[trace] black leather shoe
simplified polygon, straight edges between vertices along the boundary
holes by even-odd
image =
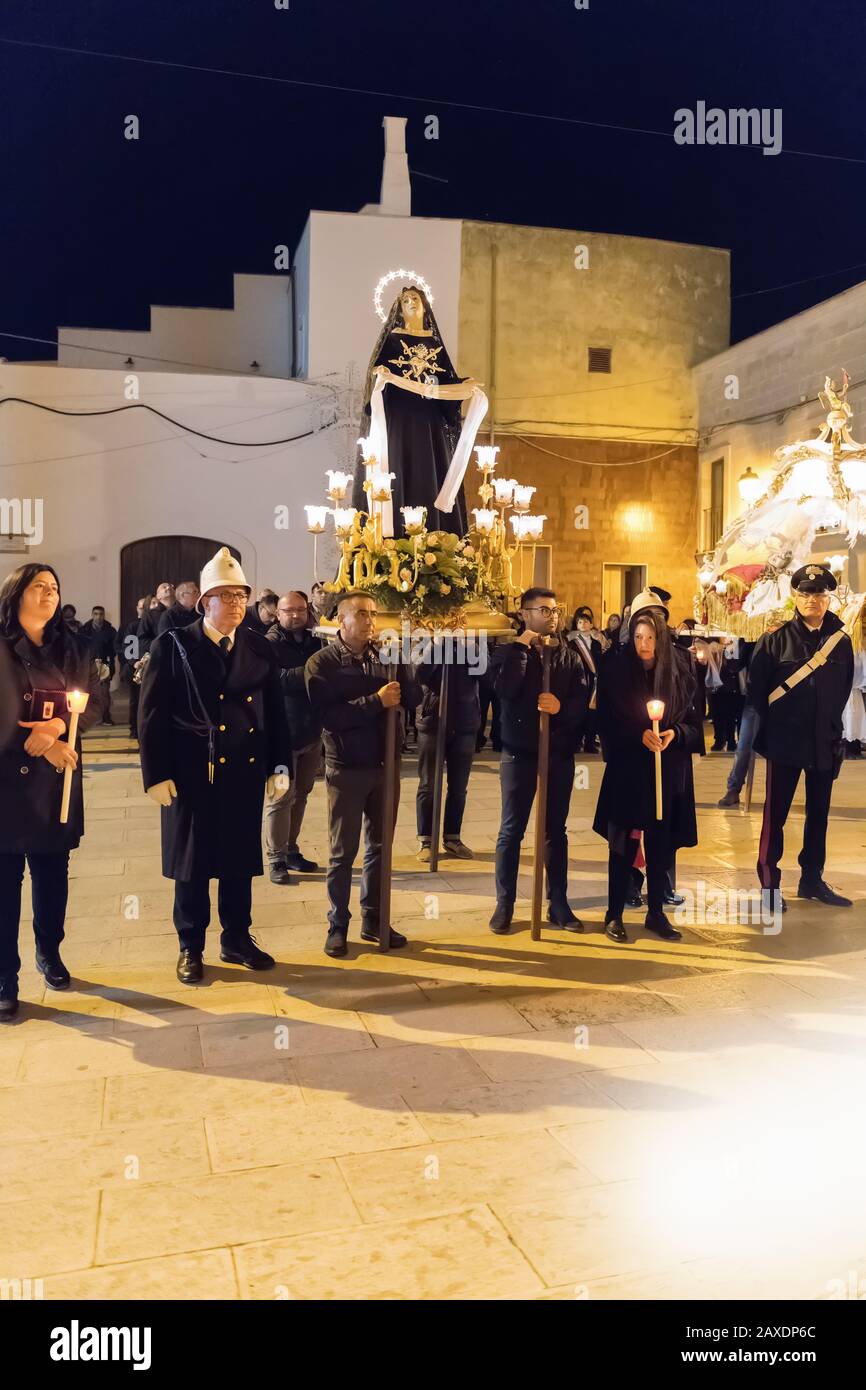
[[[363,926],[360,935],[360,939],[365,942],[378,944],[380,939],[380,927],[371,925]],[[392,928],[390,930],[389,945],[390,949],[398,949],[408,944],[407,938]]]
[[[611,919],[605,923],[605,934],[612,940],[618,943],[628,943],[628,937],[621,919]]]
[[[340,958],[347,956],[347,938],[345,933],[335,930],[329,930],[324,949],[326,954],[333,958]]]
[[[633,893],[628,896],[625,903],[625,909],[639,909],[644,906],[642,897],[640,893]]]
[[[679,894],[674,890],[668,890],[663,897],[663,902],[665,906],[681,906],[685,901],[684,896]]]
[[[221,946],[220,958],[223,962],[240,964],[251,970],[260,971],[272,969],[276,963],[273,957],[259,949],[251,935],[233,947]]]
[[[853,905],[851,900],[836,892],[823,880],[808,881],[801,878],[798,887],[798,897],[818,901],[828,906],[849,907]]]
[[[498,902],[489,922],[489,929],[496,934],[509,934],[513,915],[513,905]]]
[[[584,932],[583,924],[571,909],[568,903],[550,903],[548,907],[547,920],[551,925],[576,933]]]
[[[203,978],[203,962],[201,953],[185,949],[180,952],[177,964],[177,979],[184,984],[194,984],[200,982]]]
[[[290,876],[285,865],[281,863],[275,863],[270,866],[269,871],[269,878],[272,883],[284,886],[293,885],[293,880]]]
[[[648,912],[644,924],[646,930],[666,941],[681,941],[682,933],[672,926],[664,913],[658,913]]]
[[[722,798],[717,803],[718,807],[723,808],[731,808],[738,807],[740,803],[739,793],[729,789]]]
[[[318,863],[305,858],[300,851],[288,853],[286,857],[286,868],[300,873],[309,873],[317,871],[319,867]]]
[[[19,1009],[18,992],[18,981],[16,976],[0,977],[0,1022],[12,1021]]]
[[[43,976],[48,987],[55,990],[66,990],[70,984],[70,975],[58,953],[50,957],[36,956],[36,968]]]

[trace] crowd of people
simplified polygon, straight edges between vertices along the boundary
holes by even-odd
[[[116,632],[99,606],[80,628],[51,565],[23,564],[0,588],[0,1020],[18,1011],[18,937],[24,867],[31,868],[37,967],[51,988],[67,988],[71,979],[61,958],[70,854],[84,833],[80,733],[110,714],[110,685],[116,661],[130,687],[130,728],[139,741],[144,792],[160,806],[163,874],[174,882],[173,918],[179,939],[178,978],[189,985],[202,980],[212,878],[216,880],[221,959],[261,971],[275,965],[252,936],[252,879],[264,872],[262,821],[270,881],[288,887],[320,868],[300,848],[306,808],[316,778],[324,774],[329,842],[325,952],[334,959],[347,955],[353,868],[364,836],[359,906],[361,941],[379,943],[382,848],[395,827],[386,824],[385,745],[388,710],[415,724],[418,780],[415,807],[420,861],[430,861],[443,665],[434,659],[416,666],[389,659],[376,638],[377,604],[368,592],[251,591],[237,558],[222,547],[196,581],[164,582],[138,601],[136,617]],[[798,894],[834,907],[851,905],[823,879],[830,796],[844,753],[842,715],[854,677],[852,644],[828,606],[835,579],[825,566],[808,565],[791,577],[797,612],[754,644],[715,644],[696,634],[691,619],[672,629],[667,590],[649,586],[599,631],[590,608],[579,607],[569,624],[553,589],[535,586],[520,595],[511,639],[492,642],[487,664],[461,665],[453,641],[445,718],[443,854],[471,860],[462,826],[471,771],[490,710],[492,746],[500,752],[501,815],[495,849],[492,933],[504,936],[513,927],[521,849],[538,787],[540,715],[549,726],[545,844],[547,923],[575,934],[585,929],[569,902],[567,822],[578,754],[600,750],[605,763],[592,827],[608,846],[607,938],[626,944],[625,911],[646,905],[645,930],[668,942],[681,939],[664,909],[677,902],[675,853],[698,842],[692,755],[702,755],[708,698],[717,749],[738,753],[722,806],[734,806],[753,747],[767,758],[767,789],[757,866],[759,884],[777,912],[785,910],[780,871],[785,823],[801,773],[805,773],[806,815]],[[90,694],[74,748],[68,742],[68,692],[79,687]],[[72,777],[72,812],[60,822],[60,787],[67,769]],[[324,638],[313,630],[332,613],[337,627]],[[387,923],[391,948],[406,946],[407,938]],[[657,727],[647,706],[655,700],[664,706]],[[392,804],[401,793],[398,758]]]

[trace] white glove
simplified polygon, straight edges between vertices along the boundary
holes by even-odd
[[[288,781],[284,774],[272,774],[267,777],[266,784],[266,795],[268,802],[283,794],[288,786]]]
[[[176,786],[173,780],[169,779],[152,786],[146,789],[146,794],[158,804],[163,807],[169,807],[172,801],[177,795],[177,791]]]

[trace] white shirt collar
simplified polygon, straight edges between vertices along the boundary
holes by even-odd
[[[224,637],[228,637],[229,645],[229,652],[233,649],[235,638],[235,632],[228,634],[224,634],[214,627],[206,617],[203,618],[203,629],[208,638],[218,646]]]

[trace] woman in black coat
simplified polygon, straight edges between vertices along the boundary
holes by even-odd
[[[679,847],[697,844],[692,755],[700,750],[702,731],[695,700],[696,684],[689,655],[672,642],[665,609],[644,595],[634,602],[630,623],[631,639],[620,651],[601,662],[597,696],[597,714],[606,764],[593,827],[609,843],[609,894],[605,928],[610,939],[620,942],[628,941],[621,919],[628,894],[637,836],[642,832],[646,859],[648,909],[645,928],[667,941],[681,938],[662,911],[671,856]],[[662,820],[656,820],[655,749],[662,751]],[[646,703],[653,698],[663,699],[665,708],[658,737],[654,734]]]
[[[67,690],[81,689],[91,696],[79,723],[79,733],[101,719],[100,683],[85,642],[61,620],[59,579],[51,566],[28,562],[8,576],[0,588],[0,886],[0,1022],[13,1018],[18,1010],[18,939],[25,860],[31,875],[36,964],[50,988],[61,989],[69,986],[69,975],[60,957],[67,901],[69,852],[78,846],[84,827],[80,742],[72,750],[64,739],[68,728]],[[68,822],[60,824],[63,772],[68,765],[74,769]]]

